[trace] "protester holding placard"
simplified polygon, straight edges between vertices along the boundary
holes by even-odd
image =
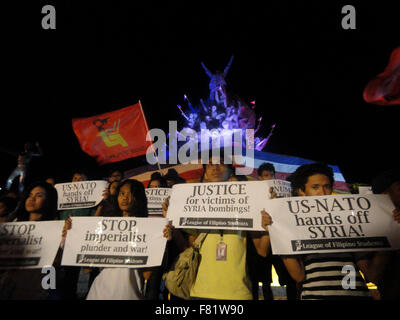
[[[201,260],[199,266],[196,278],[190,292],[191,299],[219,299],[248,300],[252,299],[251,283],[246,265],[247,239],[250,236],[259,254],[266,256],[269,249],[269,237],[266,233],[260,232],[249,232],[233,230],[206,230],[207,234],[200,249]],[[210,163],[203,166],[204,174],[203,172],[202,182],[218,182],[227,181],[232,172],[232,165],[228,164],[224,164],[224,157],[220,155],[219,159],[210,159]],[[187,230],[193,235],[189,239],[191,245],[200,232]]]
[[[61,210],[60,213],[60,220],[65,220],[70,216],[94,216],[95,212],[96,212],[96,208],[91,207],[91,208],[72,209],[68,210]],[[87,175],[84,171],[80,170],[76,170],[74,174],[73,173],[72,182],[78,182],[87,181]]]
[[[287,269],[294,280],[301,286],[300,291],[300,296],[301,300],[316,299],[370,299],[371,297],[365,282],[358,270],[365,264],[361,263],[366,259],[366,255],[362,253],[352,254],[354,253],[343,252],[345,253],[329,253],[325,254],[321,253],[309,254],[298,256],[284,256],[283,260]],[[323,164],[314,163],[300,166],[287,180],[291,181],[293,191],[300,196],[310,196],[331,195],[334,181],[333,173],[331,168]],[[344,267],[351,269],[355,277],[354,287],[348,288],[344,288],[342,282],[345,275],[342,271]],[[270,216],[265,211],[261,214],[266,218],[270,219]],[[267,223],[262,224],[268,230]],[[364,268],[363,273],[367,272]]]
[[[61,292],[50,289],[46,290],[42,288],[42,281],[43,275],[40,269],[35,269],[15,270],[9,269],[2,273],[0,279],[0,300],[34,300],[57,299],[63,298]],[[25,191],[21,201],[21,205],[16,213],[17,221],[48,221],[56,219],[57,211],[57,192],[51,185],[45,182],[38,182],[29,186]],[[57,285],[59,284],[57,280]],[[60,238],[61,241],[61,233]]]
[[[122,173],[117,170],[111,172],[111,176],[109,178],[109,183],[107,189],[103,193],[103,198],[97,207],[96,211],[94,216],[103,216],[107,217],[116,216],[117,200],[117,189],[120,182],[120,177],[122,177]],[[100,273],[99,268],[85,268],[82,270],[89,272],[89,277],[88,286],[89,290],[94,280],[98,275]]]
[[[146,193],[148,205],[148,212],[150,217],[158,217],[162,216],[162,205],[166,198],[170,196],[172,190],[167,185],[164,179],[160,176],[154,178],[150,181],[146,190]]]
[[[141,269],[121,268],[104,268],[94,281],[87,297],[88,300],[143,300],[145,297],[144,286],[145,280],[150,277],[151,271]],[[119,216],[126,217],[148,217],[147,204],[147,200],[143,184],[136,180],[131,180],[126,180],[119,185],[117,189],[118,199]]]
[[[81,274],[82,269],[80,267],[68,266],[63,266],[63,272],[65,273],[66,281],[66,300],[74,300],[78,298],[78,286],[79,278],[87,278],[82,282],[87,282],[88,286],[90,281],[90,276],[84,275],[92,271],[89,269],[84,269],[85,274]],[[65,220],[69,217],[74,216],[94,216],[96,212],[96,207],[92,207],[88,208],[83,208],[64,210],[60,210],[59,215],[59,220]],[[75,170],[75,171],[72,177],[72,182],[80,182],[88,180],[88,174],[83,170]],[[86,291],[87,290],[85,287],[84,291]]]

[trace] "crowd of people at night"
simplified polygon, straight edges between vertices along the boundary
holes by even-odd
[[[398,251],[347,252],[324,254],[319,253],[290,256],[275,255],[271,249],[268,228],[273,222],[268,212],[261,211],[263,231],[209,230],[200,248],[201,259],[195,281],[190,292],[191,299],[253,300],[274,300],[274,294],[271,286],[273,265],[281,286],[286,288],[287,300],[329,299],[398,299],[400,292],[400,256]],[[62,244],[53,264],[57,271],[57,289],[44,289],[41,285],[42,274],[40,269],[6,269],[0,271],[0,299],[102,300],[113,299],[148,300],[177,300],[181,299],[168,291],[162,277],[171,267],[178,255],[192,245],[202,231],[194,229],[178,229],[168,223],[163,231],[167,241],[162,265],[150,268],[107,268],[68,266],[61,266]],[[0,198],[0,222],[64,220],[63,239],[73,226],[71,217],[83,216],[104,217],[149,217],[145,192],[145,188],[170,188],[175,184],[187,183],[173,168],[165,174],[155,171],[146,185],[134,179],[124,178],[123,171],[114,166],[105,179],[109,182],[100,204],[92,208],[64,210],[57,211],[57,195],[54,178],[45,176],[26,185],[22,177],[29,168],[27,160],[33,157],[25,152],[38,153],[32,149],[24,150],[25,162],[18,158],[19,171],[14,170],[9,178]],[[300,166],[286,179],[291,182],[293,196],[331,195],[333,191],[334,176],[331,168],[320,162]],[[372,183],[373,193],[388,194],[396,208],[393,212],[393,223],[400,223],[400,173],[397,169],[377,174]],[[247,181],[247,176],[235,175],[231,164],[211,162],[203,166],[202,183],[226,181]],[[341,271],[344,265],[353,265],[356,271],[356,287],[351,290],[343,290],[341,283],[343,276]],[[272,163],[264,163],[257,168],[258,180],[275,179],[275,169]],[[229,255],[225,261],[215,260],[215,247],[222,240],[229,248]],[[76,170],[69,181],[76,182],[90,180],[89,171]],[[169,199],[163,203],[163,216],[168,217]],[[373,292],[366,286],[370,282],[376,284],[378,289]]]
[[[172,168],[166,174],[154,172],[146,185],[130,177],[125,177],[122,169],[115,166],[103,179],[109,181],[100,204],[90,208],[57,210],[58,194],[54,184],[64,182],[80,182],[94,179],[89,170],[76,169],[68,181],[58,181],[55,177],[36,172],[32,175],[31,162],[44,154],[38,142],[26,144],[23,152],[18,155],[16,168],[10,173],[4,173],[6,182],[0,196],[0,223],[31,221],[37,222],[59,220],[64,221],[60,246],[53,263],[56,273],[56,288],[43,288],[42,283],[43,274],[40,269],[0,269],[0,300],[155,300],[174,301],[182,299],[168,290],[163,275],[171,269],[178,256],[188,248],[192,248],[198,239],[202,239],[199,251],[201,258],[194,281],[190,289],[190,299],[233,300],[275,300],[272,284],[272,270],[276,271],[280,286],[285,287],[287,300],[370,300],[374,299],[391,300],[400,298],[400,250],[363,251],[290,255],[277,255],[272,250],[268,227],[274,222],[271,216],[265,209],[260,212],[262,231],[234,230],[208,230],[175,228],[172,224],[167,224],[162,232],[167,242],[161,265],[147,268],[105,268],[70,266],[62,265],[61,260],[66,236],[74,226],[71,217],[138,217],[151,219],[147,208],[146,188],[171,188],[176,184],[188,183]],[[186,121],[185,127],[196,131],[252,129],[256,132],[260,129],[261,117],[257,120],[255,114],[255,101],[249,105],[227,91],[225,79],[232,62],[233,56],[222,72],[211,73],[202,62],[203,67],[210,80],[210,96],[196,109],[185,95],[190,111],[188,116],[179,104],[178,108]],[[298,166],[286,179],[291,183],[291,197],[330,196],[334,191],[334,174],[330,166],[317,162]],[[371,183],[373,193],[388,195],[394,207],[391,224],[400,224],[400,171],[398,167],[387,171],[377,172]],[[203,164],[200,183],[234,182],[252,180],[244,175],[235,175],[232,164],[224,163],[224,156],[221,152],[218,164],[211,157],[209,164]],[[274,164],[265,162],[257,168],[257,180],[275,180]],[[355,272],[355,285],[351,288],[344,288],[342,282],[344,276],[342,271],[345,266],[350,266]],[[259,151],[263,149],[272,133],[266,138],[256,137],[253,146]],[[216,248],[222,244],[230,251],[225,256],[216,258]],[[169,198],[162,204],[162,216],[168,218]],[[377,290],[369,290],[367,283],[375,283]],[[271,198],[277,196],[271,191]]]

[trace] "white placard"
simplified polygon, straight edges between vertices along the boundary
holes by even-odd
[[[56,184],[55,187],[57,191],[58,195],[58,210],[76,209],[83,208],[88,208],[93,207],[99,204],[103,198],[103,191],[107,188],[108,182],[103,180],[98,180],[94,181],[87,181],[75,182]]]
[[[261,227],[261,211],[264,207],[264,202],[269,196],[269,185],[267,181],[254,181],[242,182],[233,182],[203,183],[190,183],[174,185],[168,209],[167,216],[176,228],[246,230],[263,230]]]
[[[362,194],[373,194],[372,187],[370,186],[359,186],[358,188],[360,196]]]
[[[167,223],[167,219],[163,218],[153,218],[115,217],[111,218],[101,217],[72,217],[72,228],[68,231],[62,261],[63,265],[101,267],[118,267],[137,268],[157,266],[161,265],[162,260],[166,244],[166,238],[163,237],[163,230]]]
[[[172,189],[170,188],[149,188],[145,190],[147,198],[148,215],[153,214],[162,215],[162,205],[166,198],[171,195]]]
[[[28,221],[24,222],[0,223],[0,269],[29,269],[40,268],[52,265],[60,245],[64,221],[50,221],[32,222]]]
[[[271,198],[271,195],[269,191],[271,187],[273,188],[273,192],[276,194],[276,198],[289,197],[291,196],[291,183],[288,181],[277,179],[274,179],[270,180],[266,180],[266,181],[268,185],[268,191]]]
[[[271,215],[273,223],[268,227],[270,234],[273,254],[301,254],[317,252],[372,251],[400,249],[400,225],[391,218],[394,206],[390,199],[387,195],[329,195],[331,196],[297,197],[267,200],[264,208]]]

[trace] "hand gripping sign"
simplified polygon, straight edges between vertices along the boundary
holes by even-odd
[[[273,223],[268,228],[270,233],[272,250],[274,254],[301,254],[319,252],[370,251],[385,250],[395,250],[400,248],[400,225],[393,220],[392,215],[394,207],[388,195],[376,195],[372,194],[362,195],[345,195],[283,198],[266,201],[265,210],[271,215]]]

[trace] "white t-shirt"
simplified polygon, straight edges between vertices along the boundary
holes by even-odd
[[[144,280],[142,274],[138,269],[122,268],[104,268],[95,279],[91,287],[86,300],[143,300],[144,296],[143,294]]]

